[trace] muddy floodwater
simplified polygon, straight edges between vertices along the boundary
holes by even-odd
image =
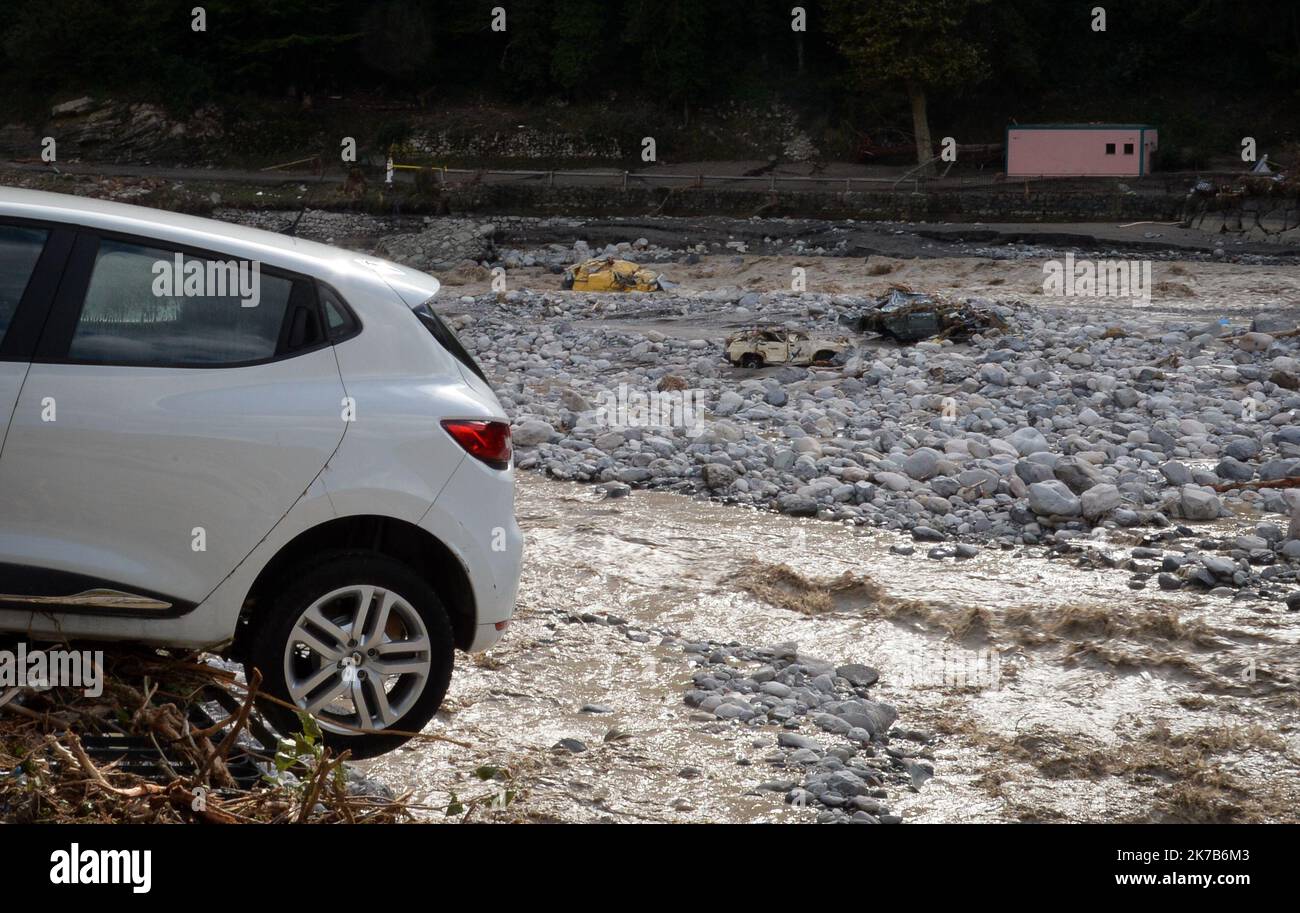
[[[519,474],[517,511],[528,541],[517,619],[500,645],[478,658],[461,655],[447,701],[427,731],[464,742],[418,742],[369,763],[370,773],[412,799],[433,820],[700,822],[812,821],[816,814],[754,787],[775,775],[766,760],[779,729],[730,721],[706,722],[682,701],[694,670],[680,644],[663,645],[665,637],[758,646],[794,641],[801,652],[838,663],[860,662],[881,670],[872,698],[897,706],[900,726],[929,736],[921,752],[936,774],[916,790],[890,791],[890,805],[909,822],[1086,821],[1296,821],[1300,804],[1300,618],[1276,603],[1244,602],[1185,592],[1130,591],[1126,575],[1043,558],[1031,549],[987,550],[963,562],[893,554],[896,535],[640,490],[612,500],[595,488]],[[1089,546],[1117,552],[1136,544],[1122,535]],[[585,751],[554,747],[564,739],[579,740]]]

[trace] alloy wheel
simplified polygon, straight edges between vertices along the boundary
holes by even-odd
[[[316,716],[325,730],[346,733],[353,728],[371,731],[387,729],[408,712],[424,690],[431,673],[431,642],[425,623],[409,601],[393,590],[373,585],[354,585],[333,590],[317,599],[297,619],[284,649],[284,677],[290,696],[298,706]]]

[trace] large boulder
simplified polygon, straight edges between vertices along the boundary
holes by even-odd
[[[1066,484],[1073,493],[1079,494],[1104,481],[1104,478],[1092,464],[1077,457],[1068,457],[1059,460],[1053,468],[1053,472],[1056,478]]]
[[[1253,479],[1255,472],[1254,467],[1228,455],[1217,464],[1214,471],[1219,478],[1231,481],[1248,481]]]
[[[1191,520],[1210,520],[1217,519],[1223,512],[1223,507],[1219,498],[1211,489],[1190,485],[1186,485],[1181,488],[1177,504],[1180,513],[1183,518]]]
[[[1025,427],[1019,429],[1007,436],[1006,441],[1012,445],[1021,456],[1027,456],[1033,453],[1051,450],[1046,439],[1038,429],[1033,427]]]
[[[1100,483],[1084,491],[1080,497],[1081,510],[1084,517],[1090,520],[1094,520],[1106,515],[1121,504],[1121,494],[1115,485],[1107,483]]]
[[[727,488],[737,479],[737,473],[729,467],[716,463],[710,463],[704,465],[702,473],[705,486],[711,490],[717,490]]]
[[[537,419],[528,419],[512,427],[512,444],[521,447],[533,447],[553,440],[558,436],[554,427],[548,422]]]
[[[1065,484],[1057,479],[1031,484],[1028,489],[1029,507],[1038,516],[1063,516],[1068,517],[1079,516],[1081,512],[1081,502]]]
[[[904,460],[902,467],[905,473],[913,479],[920,481],[928,479],[936,474],[941,456],[935,449],[924,447],[914,452]]]
[[[813,498],[803,495],[788,493],[779,496],[777,502],[779,511],[792,516],[815,516],[818,510],[817,502]]]

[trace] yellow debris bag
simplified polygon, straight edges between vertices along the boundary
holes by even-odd
[[[563,288],[579,291],[657,291],[662,289],[659,276],[651,271],[632,262],[609,257],[590,259],[566,270],[563,279]]]

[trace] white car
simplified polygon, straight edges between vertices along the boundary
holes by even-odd
[[[515,521],[509,420],[476,363],[430,305],[439,283],[422,272],[292,237],[142,207],[0,187],[0,630],[36,640],[80,638],[217,650],[261,670],[265,689],[316,715],[332,744],[363,758],[392,748],[428,723],[449,685],[454,650],[479,651],[499,640],[514,610],[523,542]],[[296,731],[295,715],[267,703],[267,713]]]

